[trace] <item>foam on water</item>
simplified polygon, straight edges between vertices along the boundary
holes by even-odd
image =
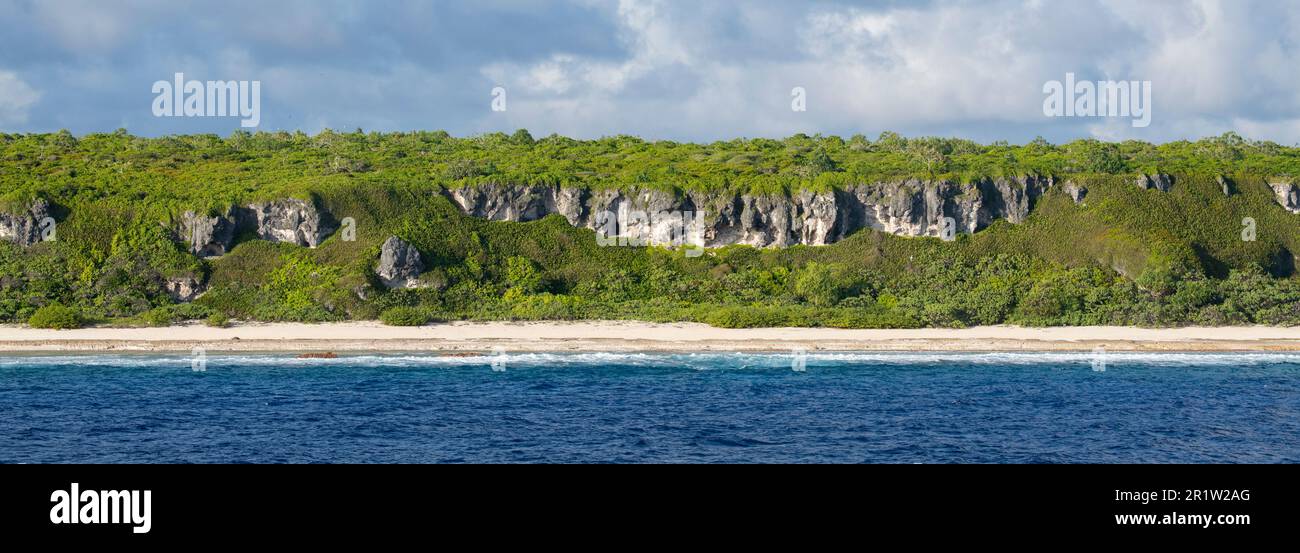
[[[861,352],[809,352],[804,373],[793,371],[792,353],[506,353],[504,373],[491,370],[495,354],[457,357],[417,352],[344,355],[334,359],[298,359],[292,354],[206,355],[206,372],[192,372],[190,355],[0,355],[0,462],[896,462],[1300,462],[1300,353],[1105,353],[1105,372],[1093,369],[1094,354],[1088,351],[1051,353]]]
[[[697,370],[788,367],[794,353],[635,353],[590,352],[586,353],[504,353],[502,359],[512,368],[582,366],[689,367]],[[1089,352],[807,352],[807,366],[817,367],[940,365],[1009,366],[1071,365],[1090,366],[1098,355]],[[313,367],[346,366],[360,368],[443,367],[479,367],[489,365],[499,356],[492,354],[455,356],[433,353],[396,353],[392,354],[343,354],[333,359],[309,358],[301,359],[292,354],[206,355],[208,368],[226,366],[257,367]],[[1300,353],[1264,352],[1238,353],[1191,353],[1105,352],[1104,359],[1109,367],[1174,366],[1215,367],[1293,364],[1300,368]],[[78,365],[126,368],[155,368],[190,367],[192,356],[175,354],[86,354],[82,355],[18,355],[0,356],[0,368]]]

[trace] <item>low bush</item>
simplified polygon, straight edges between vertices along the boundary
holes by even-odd
[[[75,329],[83,326],[84,320],[78,310],[58,304],[52,304],[37,309],[27,322],[31,327],[46,329]]]
[[[380,320],[385,324],[391,326],[421,326],[429,323],[432,319],[429,313],[426,309],[418,307],[402,306],[393,307],[381,313]]]

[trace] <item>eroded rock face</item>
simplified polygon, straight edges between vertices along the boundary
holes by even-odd
[[[1064,192],[1072,199],[1075,204],[1082,204],[1087,192],[1087,188],[1083,186],[1079,185],[1072,181],[1066,181],[1063,186]]]
[[[1027,218],[1034,201],[1053,181],[1049,178],[1026,177],[1015,179],[986,179],[964,184],[947,181],[908,180],[854,185],[840,190],[817,192],[804,190],[788,195],[758,195],[691,191],[681,194],[655,189],[597,190],[557,187],[486,185],[449,190],[445,194],[467,214],[493,220],[530,221],[558,212],[575,226],[600,229],[613,217],[625,222],[633,213],[648,214],[653,221],[656,214],[670,212],[703,214],[700,234],[706,247],[741,244],[763,247],[830,244],[864,228],[908,236],[941,236],[944,218],[953,217],[958,232],[975,232],[1002,218],[1018,224]],[[626,229],[625,236],[644,236],[656,243],[667,243],[671,231],[657,224],[640,225],[635,219]]]
[[[1221,175],[1216,177],[1217,184],[1219,185],[1224,196],[1231,196],[1235,191],[1235,183],[1230,179]]]
[[[199,215],[192,211],[187,211],[182,215],[180,232],[182,240],[188,244],[190,252],[201,257],[214,257],[225,255],[231,247],[236,234],[236,217],[233,209],[228,208],[225,214],[212,216],[204,215]]]
[[[410,244],[395,236],[391,236],[383,243],[379,260],[376,270],[376,274],[387,288],[411,288],[419,286],[418,278],[424,269],[420,254],[416,248]]]
[[[196,276],[171,277],[164,283],[169,295],[176,301],[188,302],[193,300],[200,296],[206,289],[202,281]]]
[[[1300,214],[1300,187],[1292,183],[1269,183],[1274,192],[1276,201],[1283,207],[1292,213]]]
[[[237,235],[245,231],[252,231],[261,239],[276,242],[285,242],[307,247],[316,247],[335,230],[328,217],[309,202],[295,199],[286,199],[252,204],[244,208],[231,207],[220,215],[199,215],[189,210],[182,215],[179,227],[176,231],[180,239],[186,243],[190,252],[203,257],[221,256],[229,252]]]
[[[1136,183],[1140,188],[1147,189],[1155,189],[1163,192],[1167,192],[1172,188],[1173,180],[1169,175],[1162,174],[1150,175],[1143,174],[1139,176]]]
[[[270,241],[290,243],[315,248],[334,230],[312,203],[296,199],[285,199],[262,203],[251,204],[241,212],[242,224],[247,224],[262,239]]]
[[[486,184],[478,187],[468,187],[451,191],[452,199],[466,209],[471,209],[485,219],[501,221],[529,221],[539,219],[552,212],[556,212],[556,190],[550,187],[530,186],[511,187],[493,184]]]
[[[50,206],[45,199],[37,199],[23,212],[16,214],[0,213],[0,239],[14,242],[23,247],[28,247],[43,240],[43,232],[42,221],[51,216]]]

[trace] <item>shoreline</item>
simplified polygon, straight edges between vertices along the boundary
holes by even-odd
[[[374,321],[316,324],[284,323],[249,323],[223,328],[210,328],[199,323],[157,328],[89,328],[73,330],[43,330],[14,325],[0,325],[0,353],[189,352],[197,346],[213,352],[488,352],[498,348],[508,352],[786,352],[800,348],[811,351],[941,351],[964,352],[1028,351],[1091,351],[1101,346],[1108,351],[1159,352],[1275,352],[1300,351],[1300,327],[1241,326],[1237,327],[1191,327],[1156,329],[1128,327],[1041,327],[988,326],[959,329],[858,329],[790,328],[724,329],[696,323],[650,323],[626,321],[540,322],[457,322],[415,327],[390,327]]]

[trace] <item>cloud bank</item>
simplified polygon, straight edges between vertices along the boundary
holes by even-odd
[[[1262,0],[1011,0],[920,2],[630,0],[541,2],[499,0],[358,2],[233,0],[209,6],[157,0],[106,3],[87,0],[0,0],[0,131],[97,133],[121,127],[143,135],[207,132],[228,133],[239,128],[238,119],[155,118],[150,111],[152,83],[182,71],[188,78],[262,81],[262,130],[391,130],[445,129],[457,135],[528,128],[536,136],[557,133],[583,138],[620,134],[694,141],[807,133],[873,136],[882,131],[1023,142],[1040,135],[1057,142],[1083,137],[1165,141],[1231,132],[1291,144],[1300,142],[1300,4]],[[1044,117],[1042,86],[1070,72],[1082,79],[1152,81],[1153,111],[1150,127],[1133,128],[1127,120]],[[807,112],[790,110],[793,87],[807,90]],[[491,111],[492,88],[507,89],[507,111]]]

